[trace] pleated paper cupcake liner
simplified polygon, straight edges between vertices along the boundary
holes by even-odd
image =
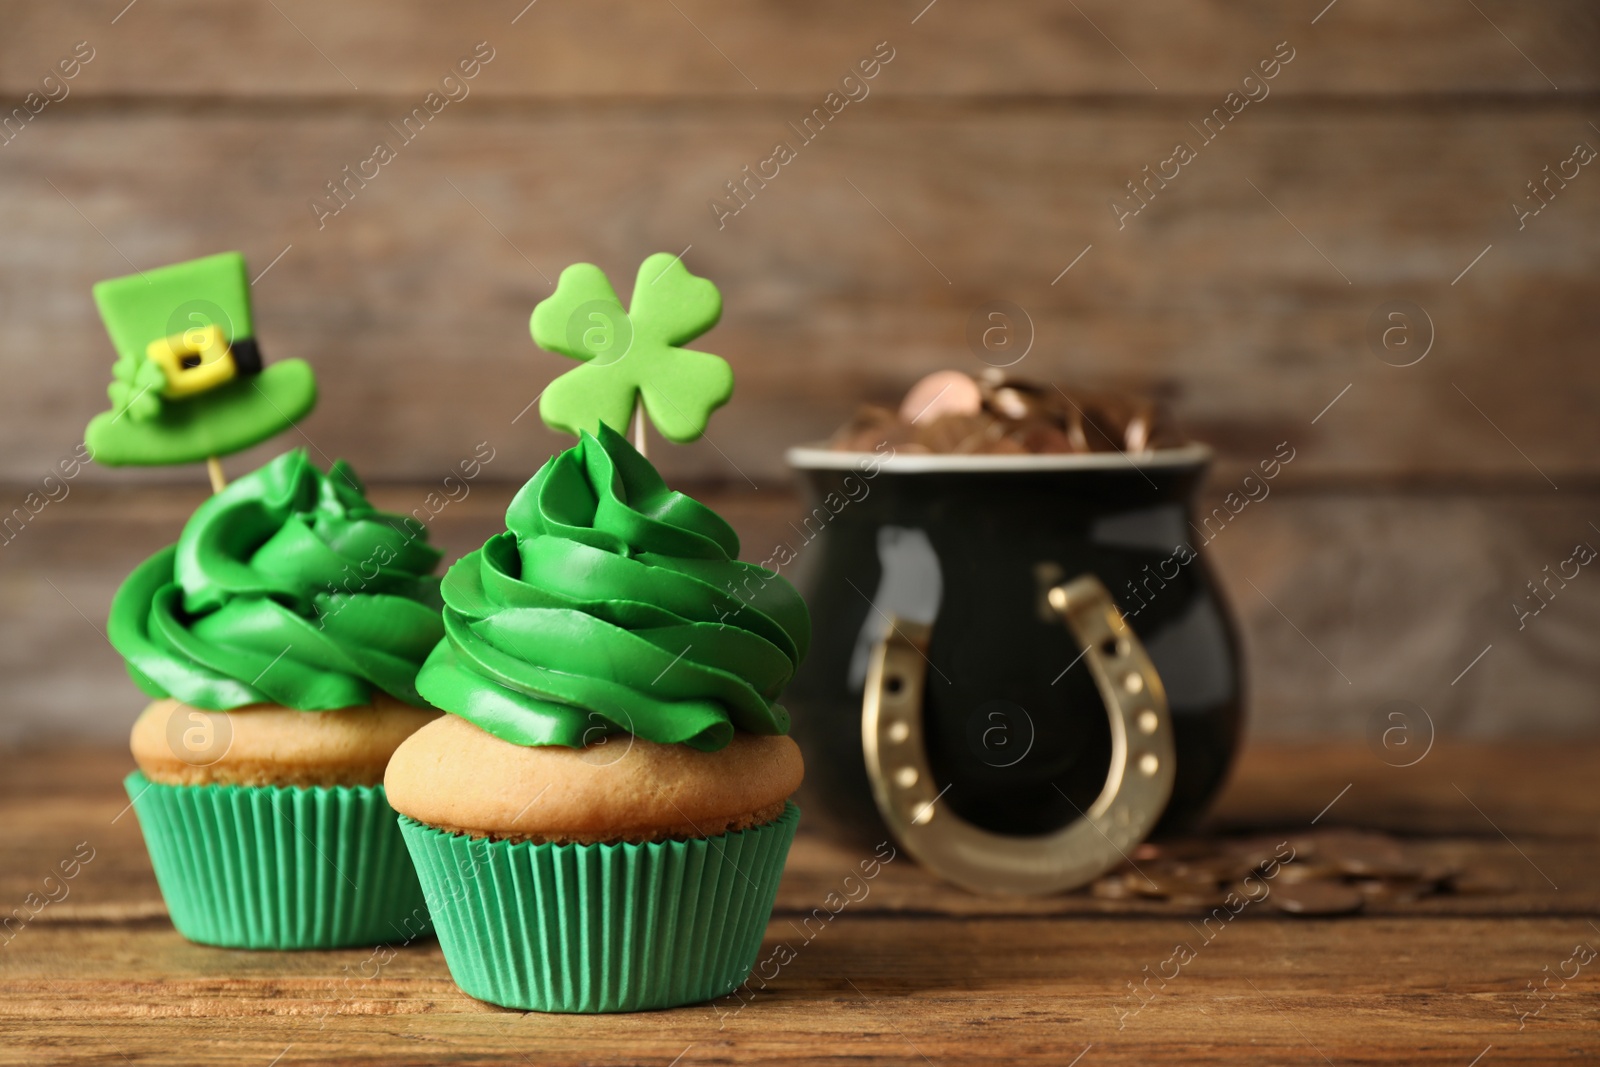
[[[447,965],[456,983],[470,996],[506,1007],[551,1012],[597,1013],[646,1010],[706,1001],[730,993],[746,979],[756,961],[800,813],[791,802],[777,821],[711,838],[641,844],[533,844],[475,839],[438,830],[401,815],[399,822],[417,867]]]
[[[137,771],[125,779],[173,925],[189,940],[224,947],[262,949],[323,949],[379,943],[400,944],[430,932],[431,926],[420,884],[382,786],[326,787],[205,785],[179,786],[152,783]]]

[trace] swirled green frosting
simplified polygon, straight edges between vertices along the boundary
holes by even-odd
[[[806,607],[792,585],[772,571],[737,560],[739,538],[715,511],[667,487],[654,468],[617,433],[602,424],[598,438],[584,431],[577,445],[552,458],[520,491],[507,510],[507,530],[452,566],[443,583],[445,635],[418,675],[418,689],[430,702],[513,744],[580,746],[622,730],[652,741],[715,750],[727,745],[736,729],[767,735],[786,733],[790,717],[774,702],[807,649],[810,623]]]
[[[107,634],[138,686],[153,697],[171,696],[199,708],[221,710],[267,701],[310,712],[367,704],[377,689],[414,704],[424,704],[414,685],[417,669],[443,634],[437,578],[429,577],[441,554],[426,543],[424,530],[409,531],[403,517],[375,510],[353,472],[340,460],[325,476],[297,449],[234,481],[195,510],[176,544],[155,554],[132,573],[113,599]]]

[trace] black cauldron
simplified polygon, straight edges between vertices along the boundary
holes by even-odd
[[[893,785],[868,776],[874,747],[863,733],[864,705],[899,700],[904,680],[882,660],[886,641],[918,653],[920,729],[911,741],[925,749],[924,805],[938,803],[980,834],[1040,840],[1083,818],[1110,789],[1107,774],[1139,747],[1139,730],[1108,715],[1112,694],[1131,700],[1126,721],[1155,733],[1156,711],[1175,766],[1162,771],[1171,784],[1122,838],[1107,832],[1106,868],[1144,835],[1192,824],[1221,786],[1235,752],[1241,725],[1241,679],[1237,635],[1198,548],[1205,536],[1190,525],[1191,503],[1211,458],[1208,448],[1192,445],[1140,454],[977,456],[841,452],[822,448],[793,448],[787,458],[810,485],[812,509],[793,525],[796,569],[813,618],[813,647],[786,696],[808,767],[802,798],[807,815],[836,835],[871,846],[909,823],[891,817]],[[1080,644],[1063,620],[1064,585],[1080,578],[1101,593],[1110,627],[1125,639],[1105,638],[1104,653]],[[904,724],[894,725],[884,745],[907,738]],[[996,887],[992,880],[952,878],[978,888]],[[914,769],[885,770],[915,782]],[[1143,663],[1148,686],[1133,677]]]

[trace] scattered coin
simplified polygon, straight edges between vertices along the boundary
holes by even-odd
[[[1025,450],[1035,453],[1065,453],[1073,450],[1072,442],[1066,433],[1052,423],[1040,422],[1025,424],[1017,433]]]
[[[956,371],[938,371],[921,378],[905,395],[899,410],[899,418],[909,424],[932,423],[947,415],[975,416],[981,411],[983,400],[977,382],[967,375]]]
[[[1214,839],[1198,838],[1142,843],[1132,851],[1133,864],[1096,882],[1092,892],[1099,899],[1136,899],[1164,903],[1185,911],[1208,910],[1220,904],[1228,891],[1245,894],[1240,886],[1248,876],[1270,883],[1273,907],[1290,914],[1331,916],[1358,912],[1368,901],[1378,907],[1412,902],[1439,893],[1493,893],[1511,890],[1513,884],[1497,871],[1464,870],[1459,862],[1437,856],[1385,834],[1345,829],[1329,829],[1293,835]]]
[[[1149,400],[1116,393],[1071,389],[1014,378],[992,367],[977,379],[956,371],[937,371],[914,383],[896,410],[867,404],[831,438],[831,448],[848,451],[868,451],[883,441],[912,443],[929,452],[983,454],[1119,452],[1134,453],[1181,444],[1183,439],[1167,414]]]
[[[894,411],[874,405],[862,405],[849,422],[839,429],[830,440],[830,447],[842,451],[873,452],[883,443],[894,445],[898,449],[912,439],[912,427],[901,421]]]
[[[1318,840],[1319,856],[1346,874],[1413,877],[1420,873],[1420,867],[1408,861],[1398,842],[1384,836],[1356,831],[1339,830],[1326,832]]]
[[[1147,411],[1141,411],[1128,421],[1124,433],[1126,450],[1130,452],[1142,452],[1148,448],[1151,426],[1151,413]]]
[[[1096,899],[1115,900],[1125,900],[1134,895],[1123,878],[1116,876],[1107,876],[1096,880],[1091,887],[1091,893]]]
[[[1170,894],[1168,888],[1162,883],[1137,870],[1125,870],[1122,879],[1130,894],[1157,899],[1166,899]]]
[[[1311,858],[1297,858],[1292,862],[1283,864],[1279,867],[1275,880],[1282,883],[1289,884],[1326,880],[1335,877],[1341,873],[1340,869],[1334,865]]]
[[[1359,889],[1338,882],[1324,881],[1308,881],[1289,885],[1275,885],[1268,900],[1279,910],[1290,914],[1312,916],[1327,916],[1349,914],[1361,910],[1367,899]]]
[[[983,432],[989,424],[978,415],[948,414],[933,420],[921,423],[916,427],[915,439],[935,453],[969,453],[978,451],[983,441]]]
[[[1007,387],[996,390],[989,401],[1000,414],[1008,418],[1019,421],[1029,418],[1036,410],[1023,393],[1014,388]]]
[[[1214,839],[1198,838],[1188,838],[1143,843],[1134,853],[1135,858],[1159,859],[1164,861],[1190,863],[1215,861],[1223,854],[1222,843]]]

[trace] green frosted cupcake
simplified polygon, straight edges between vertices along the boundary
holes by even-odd
[[[445,635],[417,677],[420,694],[450,714],[416,732],[395,751],[385,778],[454,979],[471,995],[503,1006],[544,1011],[593,1012],[641,1010],[709,1000],[737,988],[755,963],[800,812],[788,799],[800,784],[803,766],[777,698],[806,650],[810,619],[795,589],[773,572],[737,560],[738,537],[715,512],[666,486],[652,466],[618,434],[604,426],[546,464],[509,505],[506,530],[450,568],[443,585]]]
[[[154,699],[132,728],[131,748],[139,769],[126,780],[174,926],[192,941],[231,947],[287,949],[408,941],[428,931],[429,922],[419,883],[381,784],[387,760],[406,737],[436,717],[415,691],[416,671],[442,635],[437,578],[428,577],[440,559],[418,525],[372,508],[354,474],[340,462],[325,476],[294,450],[233,483],[198,507],[176,542],[137,567],[115,596],[107,630],[136,684]]]

